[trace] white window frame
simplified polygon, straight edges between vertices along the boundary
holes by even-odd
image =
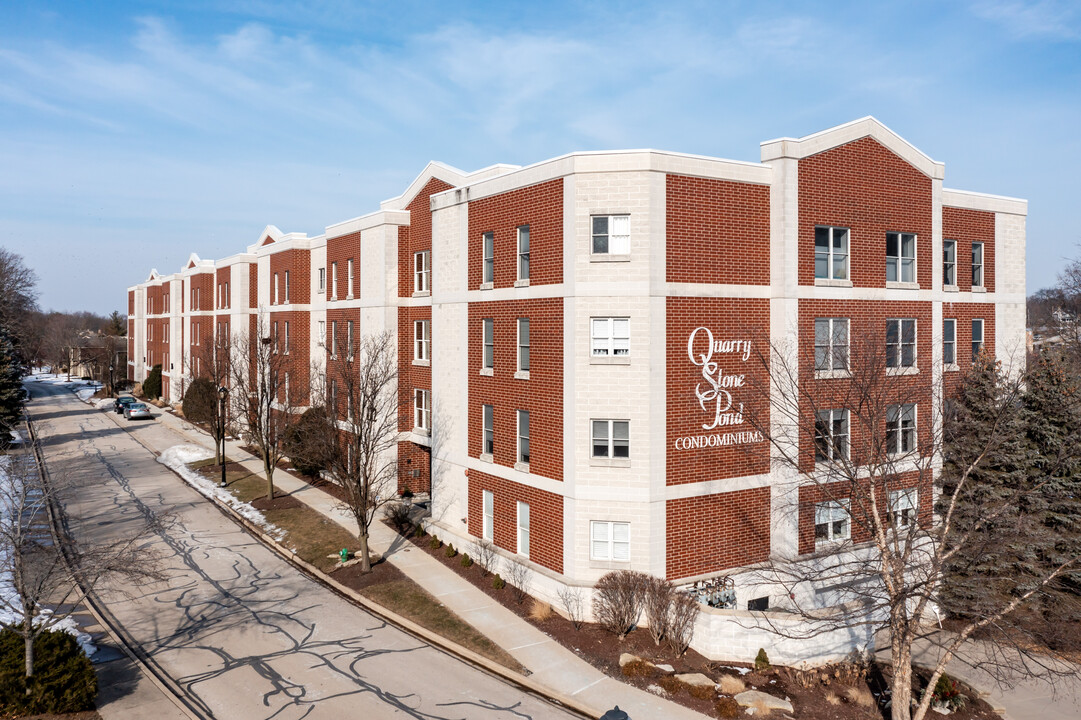
[[[284,397],[284,401],[287,406],[291,405],[290,398],[290,375],[289,371],[284,371],[284,381],[283,385]]]
[[[330,355],[331,359],[337,359],[338,357],[337,329],[338,321],[336,320],[331,320],[330,351]]]
[[[516,237],[517,259],[517,280],[521,282],[529,281],[530,277],[530,225],[526,224],[517,227]]]
[[[279,354],[279,325],[278,321],[273,321],[273,354]]]
[[[283,277],[284,285],[284,298],[283,303],[288,304],[291,302],[290,297],[290,271],[286,270]]]
[[[523,410],[516,410],[516,417],[517,424],[516,435],[516,462],[520,464],[528,467],[530,458],[530,415],[529,411]]]
[[[431,414],[430,393],[427,389],[414,388],[414,427],[426,433],[431,431]]]
[[[424,319],[414,321],[414,361],[430,361],[430,320]]]
[[[494,370],[494,318],[484,318],[482,321],[482,370]]]
[[[321,294],[325,293],[326,289],[326,268],[321,266],[318,270],[318,292]]]
[[[891,456],[903,456],[915,451],[917,446],[917,404],[912,404],[889,405],[887,409],[886,432],[886,446],[887,454]]]
[[[414,293],[430,293],[431,288],[430,283],[430,255],[431,251],[414,252]]]
[[[528,558],[530,554],[530,507],[528,503],[521,501],[517,501],[516,508],[517,542],[517,553],[523,557]]]
[[[847,408],[816,411],[815,432],[815,462],[827,462],[843,460],[849,458],[850,446],[850,416]]]
[[[290,352],[290,323],[288,320],[284,322],[284,334],[283,351],[287,356]]]
[[[481,455],[490,458],[494,456],[494,405],[484,404],[482,407],[482,436]]]
[[[347,320],[346,356],[347,361],[351,363],[354,359],[354,321],[351,320]]]
[[[984,320],[981,318],[972,318],[971,340],[972,348],[972,361],[975,365],[978,355],[983,351],[984,343]]]
[[[280,280],[279,273],[274,273],[272,286],[273,288],[273,297],[272,304],[276,305],[279,304],[279,286]]]
[[[984,253],[984,242],[972,242],[972,287],[984,287],[984,264],[985,260]],[[977,253],[978,249],[979,262],[976,261]]]
[[[330,300],[338,300],[338,282],[337,261],[333,261],[331,264],[331,291]]]
[[[492,543],[494,539],[494,496],[492,491],[488,490],[482,490],[482,539]]]
[[[615,214],[613,215],[597,215],[591,216],[590,224],[591,236],[591,255],[607,255],[622,256],[630,254],[630,214]],[[599,221],[604,221],[603,229],[598,229]],[[598,241],[603,241],[603,248],[598,250]]]
[[[590,559],[596,561],[630,563],[630,522],[608,521],[600,521],[592,520],[590,524]],[[616,539],[617,532],[625,539]]]
[[[956,324],[956,319],[952,318],[943,318],[943,362],[946,367],[957,367],[957,361]]]
[[[816,547],[826,544],[843,542],[851,539],[851,503],[849,499],[823,501],[815,504],[814,533]]]
[[[494,232],[489,231],[482,234],[482,284],[491,286],[494,282]]]
[[[888,371],[901,372],[917,367],[918,347],[918,327],[917,320],[913,318],[888,318],[887,323],[886,354],[886,364]],[[905,329],[911,327],[911,342],[906,342]],[[905,362],[906,358],[905,353],[906,348],[911,348],[910,362]],[[890,342],[891,334],[896,326],[895,342]]]
[[[590,419],[590,442],[591,446],[590,457],[596,459],[627,460],[630,456],[629,419]],[[616,449],[622,446],[617,445],[614,436],[617,424],[626,425],[626,455],[616,455]],[[603,440],[606,447],[604,454],[597,454],[598,440]],[[597,431],[599,427],[605,427],[605,436],[599,435]]]
[[[354,297],[354,258],[347,258],[347,289],[346,296],[348,300]]]
[[[517,370],[521,373],[528,373],[530,369],[530,323],[529,318],[520,318],[517,319]],[[523,340],[523,327],[524,329],[524,343]]]
[[[814,347],[814,368],[816,372],[847,372],[849,368],[850,342],[850,322],[848,318],[830,317],[832,318],[815,318]],[[838,335],[839,329],[843,327],[843,346]],[[825,343],[820,342],[824,333]]]
[[[943,286],[953,288],[957,286],[957,240],[947,239],[943,241]]]
[[[319,320],[317,326],[318,338],[318,342],[325,347],[326,343],[326,320]]]
[[[848,227],[816,225],[814,243],[815,280],[827,280],[850,281],[851,241],[851,231]],[[827,248],[825,252],[820,251],[818,243],[820,231],[824,231],[827,242]],[[835,235],[843,234],[844,238],[844,247],[840,249],[835,248]],[[820,276],[818,268],[820,258],[826,261],[826,274]],[[839,258],[843,258],[843,267],[842,272],[838,273],[837,262]]]
[[[896,529],[905,528],[918,522],[918,489],[914,487],[889,491],[887,520]]]
[[[231,307],[230,283],[227,280],[224,284],[224,307],[227,308]]]
[[[590,321],[590,347],[591,357],[630,357],[630,317],[592,317]],[[626,335],[617,335],[617,328],[626,328]]]
[[[917,234],[908,232],[886,232],[886,282],[913,283],[917,282],[916,262],[917,252],[916,248],[918,240]],[[890,241],[896,243],[896,254],[890,255]],[[906,239],[911,241],[909,249],[911,254],[905,254]],[[894,277],[889,277],[892,269]]]

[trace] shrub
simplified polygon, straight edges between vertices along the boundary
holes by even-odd
[[[715,703],[714,708],[717,717],[723,720],[734,720],[742,716],[742,707],[732,698],[722,697]]]
[[[771,666],[766,652],[764,648],[760,648],[755,658],[754,665],[756,671],[761,671],[768,670]]]
[[[645,583],[649,582],[649,577],[636,571],[620,570],[608,573],[601,578],[596,585],[593,601],[593,613],[595,618],[603,627],[617,635],[621,641],[637,625],[642,609]]]
[[[432,536],[432,537],[429,543],[430,549],[434,550],[438,550],[442,545],[442,541],[438,537]]]
[[[656,577],[649,577],[643,580],[643,607],[650,634],[654,638],[655,645],[659,646],[661,641],[668,635],[669,610],[673,600],[674,588],[670,582],[664,579]]]
[[[508,562],[507,572],[508,576],[508,580],[512,587],[515,600],[517,604],[522,604],[529,593],[533,571],[523,562],[512,562]]]
[[[414,530],[414,534],[416,538],[421,538],[426,535],[426,531],[421,523],[416,523]]]
[[[473,543],[473,555],[485,574],[498,573],[500,560],[493,543],[485,539],[481,539]]]
[[[392,503],[387,506],[384,514],[390,525],[401,534],[405,534],[412,524],[410,516],[410,508],[402,503]]]
[[[725,674],[720,676],[718,684],[721,693],[728,695],[736,695],[746,690],[745,683],[739,678],[732,675]]]
[[[539,622],[543,622],[547,620],[551,617],[553,610],[549,603],[534,598],[530,608],[529,617],[535,621]]]
[[[461,561],[462,567],[468,568],[473,565],[473,561],[468,554],[462,554]]]
[[[496,574],[493,579],[492,585],[494,589],[500,590],[505,589],[506,583],[499,574]]]
[[[306,476],[317,478],[326,467],[319,450],[322,444],[313,440],[323,437],[330,429],[329,420],[323,407],[313,407],[306,410],[295,423],[290,426],[284,434],[283,443],[284,454],[288,457],[297,471]]]
[[[676,695],[679,691],[685,687],[685,684],[678,680],[673,675],[665,675],[658,679],[658,684],[670,695]]]
[[[709,700],[715,696],[715,689],[713,686],[697,685],[691,685],[687,688],[690,695],[698,699]]]
[[[621,671],[624,676],[631,677],[650,677],[655,674],[655,667],[650,663],[640,660],[636,660],[627,663],[621,667]]]
[[[214,420],[216,413],[216,406],[218,402],[217,390],[212,382],[208,378],[203,377],[194,379],[187,389],[182,400],[184,417],[191,422],[200,423],[209,423]]]
[[[568,586],[561,586],[557,591],[557,595],[565,611],[575,630],[580,630],[584,619],[584,600],[581,592],[579,588]]]
[[[445,554],[447,558],[452,558],[454,557],[459,553],[453,545],[447,545],[445,550]]]
[[[147,399],[156,399],[160,397],[162,384],[161,382],[162,366],[159,364],[154,366],[148,374],[147,378],[143,381],[142,389]]]
[[[951,711],[961,710],[965,705],[965,697],[961,693],[955,681],[944,673],[937,680],[932,696],[932,700],[933,704],[944,706]]]
[[[23,714],[79,712],[92,709],[97,692],[97,679],[92,665],[71,635],[61,631],[46,631],[34,640],[35,673],[30,681],[28,694],[25,673],[25,647],[23,638],[13,631],[6,629],[0,632],[0,703],[5,711]]]
[[[700,611],[700,605],[696,598],[687,593],[674,592],[668,605],[667,624],[667,630],[668,642],[677,656],[683,655],[688,648],[693,637],[695,623]]]

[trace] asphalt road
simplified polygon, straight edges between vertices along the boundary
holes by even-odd
[[[79,533],[101,540],[123,534],[150,514],[171,513],[175,521],[151,543],[166,555],[169,581],[140,588],[111,588],[100,595],[111,612],[156,664],[181,686],[206,716],[231,720],[321,718],[399,718],[449,719],[570,718],[575,716],[455,659],[354,606],[302,574],[245,533],[165,467],[132,436],[139,435],[153,447],[167,447],[183,440],[155,422],[125,423],[124,428],[60,387],[28,382],[32,398],[28,405],[52,475],[74,485],[67,508]]]

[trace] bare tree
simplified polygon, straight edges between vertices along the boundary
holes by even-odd
[[[342,356],[328,365],[324,405],[327,409],[328,431],[312,439],[319,447],[325,474],[345,490],[347,507],[357,523],[362,572],[370,571],[369,531],[379,509],[395,498],[397,475],[396,450],[401,409],[397,389],[397,358],[394,338],[390,331],[364,336],[355,352],[351,341]]]
[[[232,340],[232,348],[228,356],[231,379],[230,403],[237,409],[249,440],[258,450],[267,480],[267,499],[274,499],[274,471],[284,456],[284,439],[290,426],[299,416],[298,410],[306,400],[307,389],[291,382],[292,361],[279,336],[273,334],[265,315],[261,314],[255,320],[253,337],[248,333],[237,333]]]
[[[754,581],[782,590],[789,609],[802,617],[801,629],[774,621],[777,616],[763,612],[760,621],[784,636],[800,638],[862,626],[889,636],[893,720],[922,720],[931,704],[934,685],[967,640],[982,629],[1015,621],[1020,609],[1077,564],[1077,557],[1039,567],[1027,583],[1005,598],[983,597],[987,605],[949,634],[925,621],[939,610],[944,569],[950,561],[978,543],[1009,543],[1015,536],[1009,527],[1025,498],[1046,490],[1040,481],[1005,485],[985,498],[979,513],[962,513],[980,494],[974,479],[982,469],[1015,461],[1013,444],[1024,431],[1017,421],[1023,386],[1021,375],[999,373],[981,415],[980,432],[971,434],[963,453],[946,444],[944,410],[947,401],[932,379],[930,350],[920,355],[916,373],[915,338],[902,326],[814,349],[765,343],[757,358],[766,381],[750,379],[747,389],[769,413],[748,412],[745,420],[768,440],[775,469],[791,480],[782,489],[799,531],[799,548],[776,554],[758,570]],[[932,675],[913,712],[910,708],[913,689],[913,653],[929,646]],[[980,659],[990,671],[1002,658],[993,654]],[[1031,652],[1019,644],[1012,649],[1023,655]],[[941,460],[948,452],[952,461],[943,469]]]
[[[25,265],[21,256],[4,248],[0,248],[0,326],[12,336],[23,362],[29,363],[35,359],[29,347],[34,339],[40,337],[40,328],[35,328],[32,321],[37,307],[36,274]]]
[[[557,590],[557,595],[562,606],[573,626],[577,630],[581,629],[584,622],[584,617],[585,605],[583,595],[580,588],[568,585],[561,585]]]
[[[163,517],[149,517],[134,532],[103,542],[95,542],[86,537],[76,537],[63,513],[65,482],[48,478],[45,468],[39,467],[32,452],[25,451],[0,457],[0,583],[9,586],[0,592],[1,625],[22,636],[25,648],[25,675],[28,679],[34,675],[34,640],[74,613],[87,595],[107,582],[133,588],[164,578],[158,554],[144,547],[145,542],[163,528]]]
[[[201,337],[197,345],[188,356],[188,374],[194,380],[205,378],[211,383],[216,391],[220,388],[229,387],[234,370],[233,365],[234,349],[233,344],[228,337],[212,337],[208,334]],[[202,409],[208,430],[215,441],[215,463],[222,463],[221,450],[228,420],[223,414],[228,415],[229,404],[216,402],[216,398],[211,402],[207,402]]]

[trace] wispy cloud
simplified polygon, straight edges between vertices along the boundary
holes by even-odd
[[[1040,0],[1036,2],[1026,2],[1015,0],[1004,1],[995,0],[973,3],[972,10],[977,16],[1000,25],[1009,35],[1021,39],[1035,38],[1074,41],[1081,39],[1081,8],[1075,0]]]

